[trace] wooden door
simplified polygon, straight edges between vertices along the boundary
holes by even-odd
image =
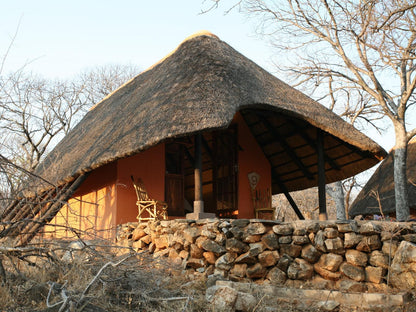
[[[183,175],[179,174],[166,174],[165,185],[165,200],[168,205],[168,216],[184,216],[184,180]]]
[[[217,207],[217,216],[230,218],[237,217],[238,208],[237,197],[238,166],[237,155],[237,128],[231,128],[224,131],[217,131],[214,136],[215,151],[214,170],[214,196],[216,200]]]

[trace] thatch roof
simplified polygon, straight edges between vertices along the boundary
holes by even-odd
[[[202,131],[227,128],[237,111],[241,112],[274,168],[273,193],[281,192],[277,178],[284,182],[289,191],[316,185],[316,148],[314,144],[316,128],[324,130],[326,158],[333,157],[334,162],[327,164],[329,182],[351,176],[376,164],[386,153],[381,147],[323,106],[270,74],[212,34],[202,34],[187,39],[173,52],[160,62],[131,80],[97,104],[42,162],[36,173],[52,183],[58,185],[73,180],[82,173],[86,173],[113,161],[141,152],[167,139],[189,135]],[[306,179],[301,169],[292,171],[286,180],[279,172],[278,167],[287,167],[288,160],[280,161],[279,151],[267,153],[267,140],[262,141],[258,120],[268,118],[267,125],[263,122],[260,126],[273,133],[272,139],[277,139],[281,116],[291,118],[290,128],[297,129],[300,125],[302,132],[292,140],[280,145],[293,147],[291,154],[299,154],[298,164],[303,161],[312,174]],[[287,136],[291,134],[285,127]]]
[[[380,205],[384,214],[395,213],[394,171],[393,164],[394,150],[392,150],[386,158],[380,165],[366,184],[354,201],[348,214],[353,217],[359,215],[371,215],[375,214],[380,215]],[[415,168],[416,164],[416,138],[408,144],[407,162],[408,194],[410,207],[416,208],[416,172]]]

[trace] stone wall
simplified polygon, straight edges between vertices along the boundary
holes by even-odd
[[[196,274],[242,282],[254,281],[279,285],[301,287],[305,285],[321,288],[343,289],[349,291],[385,291],[389,280],[389,286],[408,290],[416,288],[416,244],[416,224],[373,221],[349,221],[345,222],[327,221],[300,221],[285,223],[275,221],[238,219],[232,220],[209,219],[196,221],[180,219],[176,220],[126,224],[118,228],[118,240],[120,245],[128,246],[138,250],[147,250],[157,256],[168,257],[171,262]]]

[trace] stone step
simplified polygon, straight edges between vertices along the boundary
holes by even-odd
[[[312,308],[318,308],[322,311],[353,311],[357,309],[361,311],[378,311],[388,309],[391,311],[401,311],[411,300],[411,295],[406,292],[402,292],[393,294],[379,293],[348,293],[335,290],[322,290],[310,289],[288,288],[269,285],[261,285],[253,283],[246,283],[227,281],[217,281],[215,285],[230,287],[242,293],[256,294],[261,297],[264,305],[271,307],[275,306],[282,302],[293,303],[297,305],[301,310],[307,307]]]

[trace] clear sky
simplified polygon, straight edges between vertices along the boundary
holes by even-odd
[[[17,29],[17,34],[7,58],[3,72],[14,71],[22,67],[49,78],[70,78],[86,69],[109,64],[133,64],[144,70],[158,61],[174,49],[188,36],[201,30],[209,30],[244,55],[270,72],[274,73],[275,67],[272,62],[273,49],[262,39],[255,36],[255,24],[235,10],[225,16],[224,12],[231,2],[224,0],[226,6],[200,15],[202,9],[210,5],[210,0],[146,0],[73,0],[69,1],[49,0],[0,0],[0,61],[5,54]],[[375,132],[366,133],[372,138],[388,150],[394,145],[394,136],[390,130],[388,138]],[[286,82],[285,77],[278,77]]]
[[[45,0],[20,0],[4,1],[0,1],[0,55],[4,55],[18,26],[17,36],[6,61],[6,70],[14,70],[30,62],[26,68],[50,78],[68,78],[86,68],[108,64],[133,64],[142,69],[146,69],[177,47],[186,37],[201,30],[208,30],[263,67],[269,70],[273,69],[270,59],[272,51],[265,42],[253,35],[253,24],[236,11],[225,16],[224,9],[218,9],[205,14],[200,14],[201,10],[208,7],[209,2],[200,0],[160,0],[156,1],[124,0],[113,1],[105,0],[73,0],[69,1]]]

